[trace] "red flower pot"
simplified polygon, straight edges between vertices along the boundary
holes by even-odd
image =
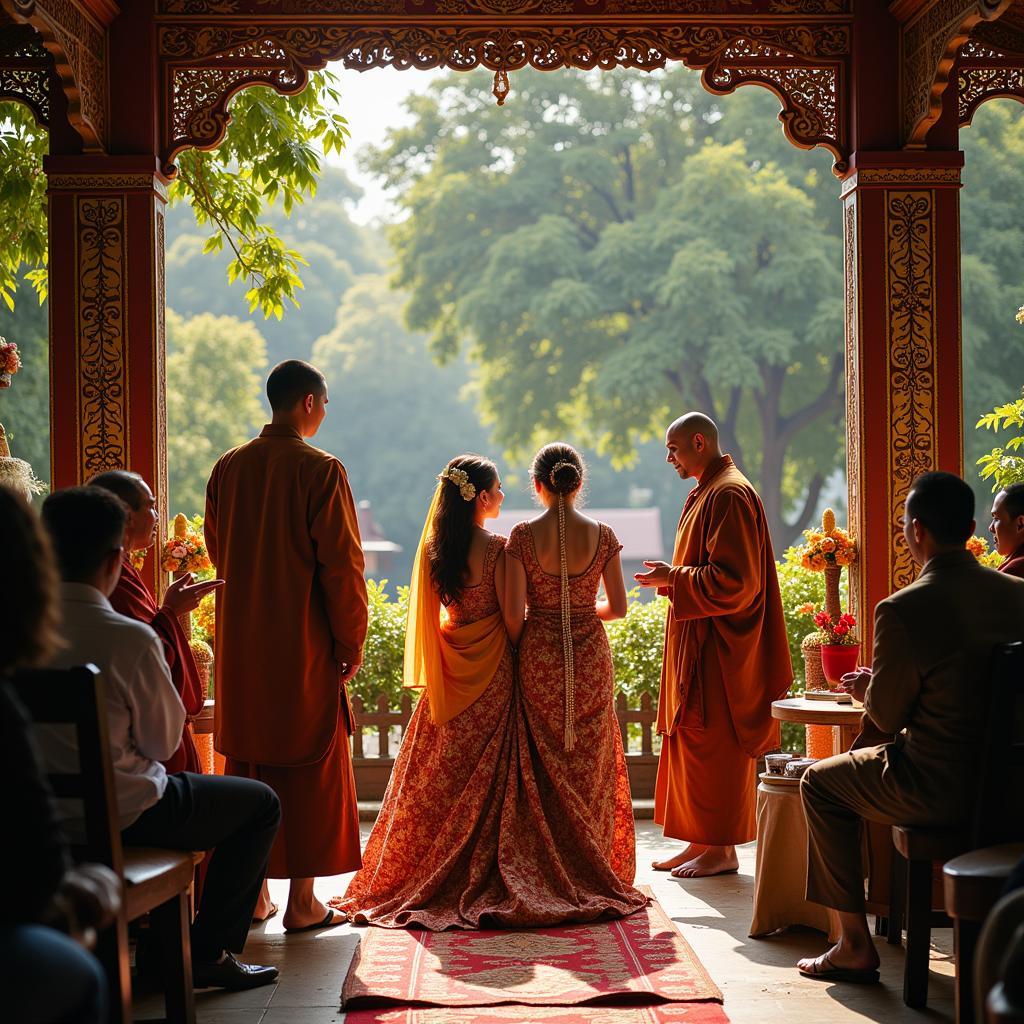
[[[836,688],[843,675],[855,671],[859,663],[859,645],[833,645],[821,645],[821,658],[823,673],[832,689]]]

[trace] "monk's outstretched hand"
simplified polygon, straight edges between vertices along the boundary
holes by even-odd
[[[214,579],[194,583],[191,573],[186,573],[171,583],[167,588],[164,598],[164,606],[174,617],[178,617],[196,609],[203,598],[209,593],[224,585],[224,580]]]
[[[668,586],[671,567],[668,563],[660,561],[644,561],[643,564],[649,571],[637,573],[633,577],[641,587],[663,587]]]

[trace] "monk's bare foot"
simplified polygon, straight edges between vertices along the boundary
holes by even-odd
[[[680,878],[706,877],[723,874],[737,872],[739,865],[735,847],[707,847],[699,855],[676,867],[672,871],[673,877]]]
[[[278,913],[279,909],[278,905],[271,900],[269,890],[268,883],[264,881],[252,918],[254,923],[262,923],[273,917]]]
[[[708,848],[699,844],[690,843],[678,854],[670,858],[660,861],[654,861],[651,866],[658,871],[669,871],[692,860]]]

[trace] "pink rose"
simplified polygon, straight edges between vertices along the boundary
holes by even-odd
[[[185,547],[179,544],[172,548],[170,553],[175,559],[183,559],[187,554]]]

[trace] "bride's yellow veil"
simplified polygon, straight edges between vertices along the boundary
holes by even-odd
[[[425,689],[432,721],[437,724],[444,724],[470,705],[484,692],[495,673],[507,648],[508,641],[500,611],[458,628],[450,625],[431,577],[428,548],[435,516],[441,501],[442,488],[453,485],[442,479],[435,490],[415,557],[411,581],[404,661],[403,686]]]

